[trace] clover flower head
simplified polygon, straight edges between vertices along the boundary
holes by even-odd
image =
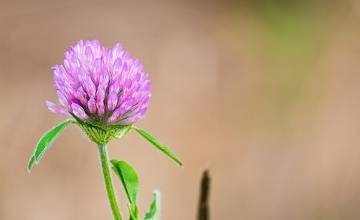
[[[112,48],[105,48],[96,40],[81,40],[71,47],[65,53],[64,63],[61,65],[56,65],[52,67],[54,74],[54,81],[60,105],[47,101],[47,105],[50,110],[56,113],[68,116],[72,115],[86,122],[90,122],[101,125],[131,125],[143,118],[148,106],[151,93],[151,84],[148,74],[144,72],[143,67],[138,59],[132,58],[119,42]]]
[[[47,101],[48,108],[54,112],[69,117],[43,134],[39,140],[28,162],[27,168],[29,172],[41,159],[46,151],[67,126],[71,124],[77,125],[98,148],[105,185],[110,206],[115,220],[121,220],[122,217],[116,196],[112,180],[111,167],[120,179],[127,197],[130,219],[141,220],[137,203],[137,194],[139,190],[139,179],[135,170],[130,164],[120,160],[109,160],[108,144],[111,140],[123,138],[130,131],[135,131],[160,151],[181,166],[183,162],[166,146],[162,144],[153,136],[142,128],[137,127],[133,124],[143,118],[148,107],[151,94],[151,86],[149,76],[145,73],[139,60],[132,58],[126,50],[118,43],[112,48],[104,48],[97,40],[85,41],[81,40],[67,50],[63,65],[53,65],[54,81],[59,101],[59,104]],[[159,192],[155,192],[153,201],[145,215],[145,219],[160,219],[160,197]]]

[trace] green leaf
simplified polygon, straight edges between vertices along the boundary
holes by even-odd
[[[129,220],[140,220],[139,212],[138,208],[136,204],[129,204],[129,211],[130,215],[129,216]]]
[[[145,215],[145,216],[144,220],[160,220],[161,201],[160,195],[161,195],[159,191],[155,190],[157,191],[154,191],[154,196],[153,200],[150,205],[149,209]]]
[[[144,130],[140,128],[135,127],[133,126],[134,129],[142,136],[146,139],[157,148],[172,159],[179,165],[182,166],[182,164],[183,164],[181,160],[177,158],[176,154],[172,152],[169,148],[164,145],[163,145],[157,141],[157,139],[150,134]]]
[[[59,135],[68,124],[73,122],[73,120],[69,119],[68,119],[49,130],[41,137],[28,163],[28,171],[30,172],[32,168],[36,163],[37,165],[45,152],[51,145],[53,142]]]
[[[129,201],[132,204],[136,204],[137,196],[139,185],[139,181],[136,172],[130,165],[123,161],[113,160],[111,160],[113,167],[112,167],[114,171],[119,177],[122,183]]]

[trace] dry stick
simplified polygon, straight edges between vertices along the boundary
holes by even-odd
[[[203,173],[201,184],[200,194],[198,210],[198,220],[208,220],[210,219],[209,214],[209,204],[208,206],[209,200],[210,181],[209,173],[206,169]]]

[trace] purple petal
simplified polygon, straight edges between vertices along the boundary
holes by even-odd
[[[98,90],[96,94],[96,106],[98,110],[98,115],[103,116],[105,112],[104,104],[105,94],[105,89],[103,88],[98,88]]]
[[[65,116],[69,116],[68,110],[64,107],[60,105],[58,105],[52,102],[48,101],[46,101],[46,104],[49,110],[55,113],[60,114]]]
[[[109,125],[110,124],[116,121],[121,117],[124,112],[123,109],[119,108],[117,109],[113,112],[111,116],[108,120]]]
[[[81,119],[85,120],[88,119],[88,115],[85,112],[83,108],[79,105],[75,103],[72,103],[71,107],[72,109],[72,113],[74,114]]]
[[[87,97],[87,95],[83,88],[81,87],[80,86],[76,93],[76,97],[83,105],[87,105],[87,101],[88,102],[86,95]]]
[[[88,102],[88,107],[89,111],[93,114],[95,114],[97,110],[96,106],[96,102],[94,98],[95,97],[90,97],[89,101]]]
[[[112,92],[114,93],[110,93],[107,100],[107,108],[109,111],[113,111],[117,105],[118,98],[116,93]]]

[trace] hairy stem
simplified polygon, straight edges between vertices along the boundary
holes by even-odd
[[[108,152],[107,147],[104,143],[104,145],[99,144],[98,146],[103,174],[108,197],[112,212],[115,220],[122,220],[122,219],[118,205],[115,191],[113,186],[112,179],[110,171]]]

